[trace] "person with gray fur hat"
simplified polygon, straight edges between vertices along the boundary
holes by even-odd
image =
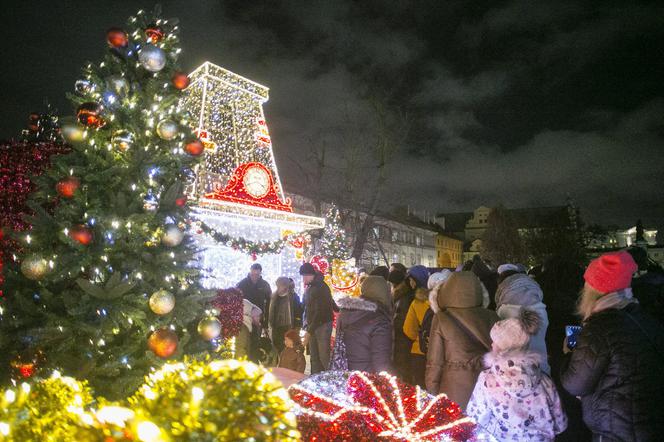
[[[389,287],[387,282],[382,276],[370,275],[362,283],[360,297],[347,296],[338,300],[340,311],[337,321],[337,330],[343,337],[348,369],[377,373],[383,371],[392,371],[391,354],[393,338],[392,317],[392,301]]]

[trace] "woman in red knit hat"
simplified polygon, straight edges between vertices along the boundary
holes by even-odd
[[[578,304],[578,311],[583,320],[583,327],[577,339],[577,347],[570,351],[565,340],[564,350],[567,354],[562,363],[561,372],[561,381],[567,392],[581,398],[584,421],[593,434],[593,440],[610,441],[651,441],[660,440],[664,434],[664,384],[660,373],[664,366],[664,328],[653,319],[644,314],[632,294],[630,285],[633,273],[637,271],[637,266],[630,254],[625,251],[604,254],[590,263],[584,275],[585,283]]]

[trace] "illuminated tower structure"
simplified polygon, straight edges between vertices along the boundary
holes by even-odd
[[[289,199],[285,198],[273,152],[272,144],[263,112],[263,105],[268,99],[268,88],[206,61],[189,75],[190,84],[186,92],[185,105],[192,115],[196,130],[205,147],[205,159],[189,189],[189,194],[198,200],[197,217],[208,225],[235,238],[255,242],[268,242],[282,239],[284,235],[324,227],[324,219],[294,213]],[[232,248],[231,243],[219,244],[200,234],[201,263],[207,274],[205,284],[211,287],[233,287],[247,272],[251,262],[256,258],[263,267],[264,277],[271,283],[280,275],[297,276],[297,268],[302,260],[302,250],[294,246],[285,247],[279,254],[254,256]]]

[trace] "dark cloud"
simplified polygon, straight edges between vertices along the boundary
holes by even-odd
[[[376,127],[371,104],[378,100],[392,117],[406,113],[412,126],[395,156],[386,190],[390,202],[441,211],[468,210],[480,204],[504,203],[509,206],[561,204],[571,195],[590,220],[627,223],[638,217],[659,225],[664,218],[663,181],[664,67],[664,7],[657,2],[520,1],[476,2],[427,0],[419,2],[326,0],[276,2],[210,1],[188,2],[162,1],[165,15],[180,17],[185,67],[192,69],[206,59],[270,87],[272,97],[265,108],[282,177],[288,188],[298,188],[303,182],[291,159],[304,157],[323,142],[335,153],[327,181],[332,189],[346,158],[343,147],[350,139],[370,143]],[[121,23],[139,7],[152,8],[149,2],[94,2],[84,6],[61,2],[36,2],[7,4],[12,24],[6,27],[4,59],[7,66],[0,78],[5,97],[0,127],[4,136],[18,132],[28,111],[39,108],[45,96],[63,112],[70,111],[63,94],[70,89],[85,60],[100,58],[105,28]]]

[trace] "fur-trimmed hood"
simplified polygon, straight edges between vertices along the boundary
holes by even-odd
[[[485,380],[487,389],[492,390],[499,390],[502,395],[512,396],[520,398],[529,396],[535,392],[541,383],[543,374],[540,368],[542,358],[539,353],[528,351],[513,350],[504,352],[491,352],[486,354],[483,359],[484,363],[487,368],[485,370],[486,375]]]
[[[360,297],[352,296],[348,296],[337,299],[336,302],[340,309],[344,310],[353,310],[374,311],[378,311],[378,304],[374,302],[364,299]]]

